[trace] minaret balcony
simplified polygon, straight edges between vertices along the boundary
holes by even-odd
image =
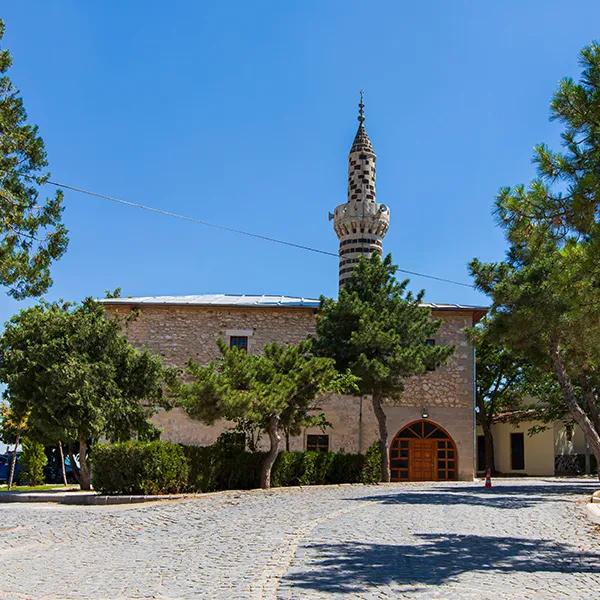
[[[335,210],[333,216],[334,228],[339,239],[354,234],[366,233],[374,235],[378,237],[383,237],[387,232],[390,220],[390,212],[388,207],[384,204],[372,203],[362,203],[355,202],[339,205]]]

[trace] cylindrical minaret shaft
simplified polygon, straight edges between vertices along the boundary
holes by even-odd
[[[364,126],[364,105],[361,91],[358,120],[359,126],[349,154],[348,177],[348,201],[336,208],[332,217],[334,221],[334,229],[340,241],[339,252],[339,284],[341,288],[350,276],[361,255],[368,258],[373,252],[382,253],[382,240],[388,230],[390,215],[388,207],[376,202],[376,157],[371,142]]]

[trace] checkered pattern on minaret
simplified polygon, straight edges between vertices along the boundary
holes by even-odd
[[[358,118],[359,126],[349,154],[348,177],[348,201],[338,206],[331,217],[334,221],[334,229],[340,241],[339,256],[339,282],[340,288],[350,276],[354,267],[361,256],[369,257],[373,252],[382,253],[382,240],[388,230],[390,217],[389,208],[376,202],[376,156],[364,125],[364,106],[362,92]]]

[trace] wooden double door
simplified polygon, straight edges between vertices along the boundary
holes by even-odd
[[[430,481],[436,479],[436,457],[437,445],[435,440],[423,439],[414,439],[409,441],[409,481]]]
[[[420,420],[409,424],[400,431],[394,438],[390,447],[390,457],[391,477],[392,481],[443,481],[456,479],[458,471],[456,446],[448,433],[436,424],[427,420]]]

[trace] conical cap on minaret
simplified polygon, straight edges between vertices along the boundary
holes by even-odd
[[[364,125],[365,120],[363,95],[361,91],[359,107],[359,114],[358,116],[359,126],[350,151],[350,154],[357,152],[368,152],[374,154],[373,146]]]

